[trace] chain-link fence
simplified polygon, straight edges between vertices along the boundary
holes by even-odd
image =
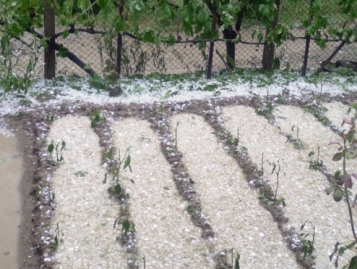
[[[205,49],[199,49],[198,44],[190,43],[177,22],[177,26],[172,26],[166,29],[161,29],[161,33],[167,30],[167,36],[170,34],[174,35],[179,43],[169,46],[163,42],[159,45],[140,41],[128,35],[123,34],[123,40],[121,64],[121,75],[143,74],[144,75],[155,72],[167,74],[190,73],[207,70],[208,49],[209,41]],[[61,44],[87,64],[99,75],[109,75],[115,71],[116,61],[116,35],[111,36],[100,34],[106,30],[106,21],[101,29],[94,29],[99,33],[95,34],[80,31],[76,34],[71,34],[65,39],[57,38],[56,42]],[[302,0],[293,6],[289,6],[282,0],[280,8],[279,21],[284,24],[293,26],[291,32],[296,39],[290,38],[276,48],[275,56],[280,59],[280,69],[288,65],[295,70],[301,68],[305,52],[305,30],[299,24],[303,16],[308,18],[310,1]],[[256,68],[261,67],[261,62],[264,46],[252,37],[253,30],[260,26],[256,20],[244,20],[239,34],[242,42],[235,44],[236,55],[235,66],[239,68]],[[27,32],[21,39],[12,39],[13,49],[13,71],[20,77],[26,70],[27,66],[34,55],[39,55],[34,72],[34,77],[43,77],[43,47],[38,43],[34,42],[35,38]],[[308,61],[308,67],[316,67],[330,55],[341,42],[326,42],[326,48],[322,49],[311,40]],[[66,76],[74,75],[85,76],[86,72],[67,58],[56,57],[56,74]],[[212,70],[218,70],[226,68],[226,64],[224,60],[226,53],[226,45],[224,40],[215,41]],[[326,0],[324,4],[324,12],[334,24],[341,24],[346,21],[342,14],[336,13],[337,0]],[[357,61],[357,43],[352,43],[347,45],[334,57],[333,61],[344,59],[353,61]],[[147,14],[146,18],[142,18],[143,27],[149,26],[153,28],[158,27],[155,18],[155,14]],[[56,28],[56,32],[60,32],[65,29]],[[327,33],[324,38],[330,39]],[[263,34],[265,29],[261,27]]]

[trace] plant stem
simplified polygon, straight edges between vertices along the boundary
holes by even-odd
[[[261,165],[262,179],[263,181],[264,179],[264,165],[263,167],[264,159],[264,152],[262,152]]]
[[[348,207],[349,214],[351,226],[351,228],[355,242],[357,242],[357,239],[354,227],[354,223],[353,220],[351,207],[349,199],[349,196],[346,184],[344,184],[344,188],[346,199],[346,200]],[[343,159],[343,171],[344,175],[347,174],[346,169],[346,161],[345,152],[347,151],[346,144],[346,138],[344,138],[344,142]]]
[[[180,123],[180,122],[179,120],[176,124],[175,133],[175,150],[177,153],[177,147],[178,143],[177,138],[178,140],[177,136],[177,132],[178,126]]]
[[[280,166],[279,159],[278,162],[278,166],[277,164],[278,169],[279,170],[275,171],[277,178],[277,184],[275,194],[274,200],[276,201],[277,194],[278,192],[279,184],[279,180]]]

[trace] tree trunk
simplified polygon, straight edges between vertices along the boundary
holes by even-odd
[[[48,0],[44,0],[44,35],[45,37],[50,39],[49,45],[47,49],[44,50],[44,78],[47,79],[51,79],[55,78],[56,74],[55,72],[56,70],[56,65],[55,67],[56,62],[55,49],[53,45],[54,41],[53,35],[54,37],[55,33],[55,14],[54,9],[51,5]]]
[[[118,33],[117,40],[117,49],[116,66],[116,71],[119,77],[120,77],[121,72],[121,68],[122,50],[122,34],[120,33]],[[118,3],[118,10],[120,18],[123,19],[124,4],[123,0],[119,0]]]
[[[226,43],[226,53],[227,55],[226,60],[229,68],[231,69],[235,67],[235,43],[228,41]],[[228,29],[224,29],[223,31],[224,39],[234,39],[237,37],[237,33],[230,27]]]
[[[275,44],[273,43],[269,44],[265,44],[264,46],[262,60],[262,65],[263,69],[268,70],[266,71],[271,71],[273,68],[275,53]],[[273,29],[277,26],[279,18],[280,4],[280,0],[275,0],[275,4],[277,8],[277,13],[271,25],[272,29]],[[269,28],[267,26],[266,31],[266,38],[270,32]]]
[[[212,70],[213,57],[214,45],[214,40],[210,41],[209,54],[208,58],[208,62],[207,69],[206,78],[209,79],[211,78]],[[217,17],[217,13],[215,9],[213,9],[213,14],[211,29],[212,33],[214,33],[216,29]]]

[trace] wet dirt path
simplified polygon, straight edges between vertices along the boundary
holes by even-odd
[[[17,245],[20,220],[20,196],[18,188],[22,173],[22,158],[18,155],[16,138],[7,136],[0,133],[0,211],[0,231],[1,229],[0,238],[0,268],[14,269],[18,268],[17,257]]]

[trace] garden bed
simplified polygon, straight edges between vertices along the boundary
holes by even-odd
[[[337,242],[345,242],[352,239],[346,205],[335,203],[323,190],[330,185],[329,176],[342,164],[330,161],[336,149],[327,143],[337,140],[336,127],[348,104],[356,101],[352,94],[332,97],[326,94],[319,96],[319,104],[314,96],[295,96],[285,93],[277,96],[218,98],[196,101],[98,105],[78,102],[49,106],[40,106],[29,112],[7,117],[7,122],[17,129],[18,136],[23,143],[23,153],[26,169],[22,184],[25,195],[22,202],[28,209],[23,216],[20,249],[22,268],[93,268],[230,268],[234,257],[240,253],[240,265],[244,268],[325,268],[331,265],[328,258]],[[307,221],[304,232],[309,234],[306,240],[311,240],[315,229],[314,251],[303,259],[302,242],[299,238],[300,227]],[[325,169],[309,170],[311,158],[308,153],[314,150],[316,158],[318,146]],[[280,174],[271,173],[273,166],[280,165]],[[118,181],[113,175],[116,167],[121,168]],[[50,155],[48,146],[53,142],[54,149]],[[295,142],[301,142],[304,148],[296,148]],[[349,256],[347,252],[340,264],[344,264]],[[130,163],[125,162],[130,153]],[[348,167],[356,167],[353,161]],[[277,198],[273,202],[271,194]]]

